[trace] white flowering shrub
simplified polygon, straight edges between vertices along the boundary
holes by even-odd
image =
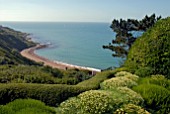
[[[67,100],[66,101],[61,103],[59,107],[57,109],[57,113],[64,114],[99,114],[112,113],[118,108],[122,105],[123,99],[119,96],[122,96],[118,93],[115,93],[110,91],[100,90],[89,90],[91,91],[87,91],[81,94],[76,97],[71,98]]]
[[[118,72],[114,75],[117,77],[119,77],[127,75],[133,75],[129,72],[125,71],[121,71],[119,72]]]
[[[107,90],[110,89],[114,89],[118,87],[129,87],[130,88],[138,84],[134,81],[125,77],[115,77],[110,79],[104,81],[104,82],[101,83],[101,89]]]
[[[136,75],[125,71],[122,71],[115,74],[116,77],[125,77],[134,81],[138,81],[139,77],[139,76]]]
[[[121,108],[117,109],[113,114],[152,114],[150,113],[146,110],[139,106],[132,104],[128,104],[126,105],[125,105]]]
[[[77,97],[73,97],[61,103],[58,109],[57,108],[57,113],[62,114],[78,114],[79,110],[80,112],[80,107],[79,102],[80,104],[80,99],[77,98]]]
[[[117,89],[119,93],[123,94],[122,99],[123,99],[123,103],[126,104],[130,103],[138,105],[142,105],[144,102],[144,100],[141,95],[137,93],[131,89],[126,87],[118,87]]]
[[[79,95],[78,98],[80,98],[80,103],[83,114],[102,114],[106,113],[111,112],[111,111],[116,109],[118,104],[117,105],[115,101],[114,103],[114,100],[112,96],[112,92],[108,91],[100,90],[89,90],[91,91],[87,91]]]

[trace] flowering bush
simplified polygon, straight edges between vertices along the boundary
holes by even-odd
[[[100,90],[89,90],[91,91],[87,91],[81,94],[76,97],[71,98],[60,104],[59,108],[58,108],[57,112],[61,114],[100,114],[111,113],[121,106],[121,105],[123,101],[120,96],[122,96],[118,93],[114,93],[110,91]]]
[[[134,81],[138,81],[139,77],[136,75],[126,71],[122,71],[115,74],[116,77],[125,77]]]
[[[114,89],[118,87],[127,87],[132,88],[130,87],[134,86],[138,84],[136,82],[131,80],[132,79],[128,79],[127,77],[117,77],[113,78],[106,80],[102,83],[101,84],[101,88],[106,90],[109,89]]]
[[[132,104],[128,104],[126,105],[125,105],[121,108],[116,110],[113,114],[150,114],[148,111],[139,106]]]
[[[117,89],[119,93],[123,94],[123,98],[122,96],[123,102],[124,104],[128,103],[132,103],[138,105],[142,105],[144,101],[140,94],[139,94],[132,90],[126,87],[118,87]]]
[[[129,72],[125,71],[121,71],[119,72],[118,72],[114,75],[117,77],[119,77],[127,75],[133,75]]]
[[[112,111],[115,107],[116,109],[116,105],[117,105],[112,96],[112,92],[108,91],[100,90],[89,90],[91,91],[87,91],[79,95],[78,98],[80,98],[80,101],[81,109],[83,109],[83,113],[86,114],[86,113],[95,114],[101,114],[106,113]]]
[[[76,97],[73,97],[61,103],[59,108],[57,110],[58,113],[63,114],[79,114],[77,113],[82,110],[80,110],[80,106],[79,102],[80,104],[80,99]]]

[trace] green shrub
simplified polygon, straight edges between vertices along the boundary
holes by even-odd
[[[146,72],[148,69],[145,68],[149,68],[149,72],[153,72],[153,74],[162,74],[166,76],[166,78],[170,78],[170,69],[169,71],[170,65],[170,24],[170,17],[168,17],[168,18],[160,20],[150,29],[146,32],[139,38],[135,41],[130,50],[128,54],[127,59],[125,62],[124,66],[129,68],[130,69],[138,70],[139,69],[144,68],[143,72],[147,73]],[[139,75],[140,71],[136,71]]]
[[[79,100],[80,98],[80,105],[82,110],[83,108],[83,113],[97,114],[101,114],[111,112],[113,110],[114,110],[120,105],[119,102],[114,102],[114,100],[112,96],[112,92],[100,90],[90,90],[92,91],[88,91],[83,93],[78,96]]]
[[[113,78],[106,80],[105,81],[101,83],[101,88],[106,90],[109,89],[114,89],[118,87],[129,87],[130,88],[138,84],[134,81],[132,81],[132,80],[125,77],[116,77],[114,78]]]
[[[132,104],[128,104],[126,105],[125,105],[121,108],[116,110],[113,114],[150,114],[148,111],[139,106]]]
[[[115,91],[97,90],[93,90],[87,91],[81,94],[76,97],[71,98],[61,103],[57,111],[58,113],[63,114],[102,114],[114,112],[115,110],[125,104],[132,103],[139,105],[142,105],[144,100],[143,99],[141,96],[129,88],[121,87],[114,90]]]
[[[20,114],[24,113],[25,110],[25,113],[32,113],[35,112],[33,113],[37,112],[36,113],[40,112],[38,113],[51,114],[55,114],[55,110],[47,106],[45,106],[45,104],[37,100],[29,99],[18,99],[14,101],[9,103],[5,106],[3,107],[7,107],[6,106],[11,108],[16,114]]]
[[[0,105],[0,114],[14,114],[14,111],[9,107]]]
[[[138,76],[126,71],[122,71],[115,74],[116,77],[125,77],[132,80],[133,81],[138,81],[139,77]]]
[[[140,67],[140,68],[135,70],[135,74],[141,77],[146,77],[151,75],[155,73],[154,72],[152,68],[148,67]]]
[[[58,113],[63,114],[101,114],[110,113],[114,111],[119,107],[122,105],[122,99],[120,97],[119,93],[114,93],[110,91],[100,90],[89,90],[91,91],[87,91],[81,94],[76,97],[72,98],[69,99],[64,102],[61,103],[58,109]]]
[[[144,85],[140,85],[133,88],[136,92],[140,93],[143,98],[145,101],[146,107],[156,111],[163,114],[164,112],[164,114],[170,112],[170,92],[166,89],[163,87],[157,85],[145,84],[146,85],[142,84]]]
[[[0,98],[1,104],[5,104],[12,101],[16,99],[23,98],[30,98],[40,100],[46,104],[51,106],[55,106],[59,104],[63,101],[69,98],[79,94],[87,90],[87,88],[80,87],[76,86],[68,85],[57,85],[39,84],[14,84],[10,83],[12,84],[0,84]]]
[[[127,104],[130,103],[138,105],[143,105],[144,101],[144,100],[141,96],[141,95],[130,89],[126,87],[118,87],[117,90],[119,91],[113,91],[116,92],[123,94],[121,96],[123,97],[121,97],[123,100],[123,104]]]
[[[153,84],[161,86],[169,90],[170,90],[170,80],[166,79],[163,75],[153,75],[150,77],[140,79],[138,83],[141,84]]]
[[[80,99],[76,97],[71,97],[73,98],[70,98],[67,100],[61,103],[59,107],[57,109],[57,113],[60,114],[80,114],[78,113],[82,114],[79,112],[81,112]]]
[[[114,74],[118,71],[114,70],[112,71],[106,71],[99,73],[98,73],[93,77],[89,79],[84,81],[77,84],[77,86],[87,87],[91,89],[99,89],[100,87],[100,83],[107,79],[111,77],[114,77]]]

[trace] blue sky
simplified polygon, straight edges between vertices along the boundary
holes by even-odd
[[[149,15],[153,13],[156,13],[156,15],[162,15],[162,17],[165,17],[170,16],[170,0],[0,0],[0,21],[53,21],[82,22],[111,22],[114,18],[118,19],[121,18],[125,19],[130,18],[135,18],[140,19],[147,14]]]

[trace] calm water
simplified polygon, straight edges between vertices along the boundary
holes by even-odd
[[[30,33],[33,38],[34,41],[42,43],[49,43],[53,44],[48,48],[35,51],[39,55],[45,57],[49,59],[67,63],[77,65],[96,68],[103,69],[113,66],[119,66],[120,60],[121,59],[111,57],[112,52],[108,50],[105,50],[101,47],[105,44],[107,44],[112,41],[112,40],[115,36],[114,32],[109,28],[110,24],[108,23],[67,23],[63,22],[59,23],[59,22],[48,23],[26,22],[0,22],[0,25],[7,26],[20,31]]]

